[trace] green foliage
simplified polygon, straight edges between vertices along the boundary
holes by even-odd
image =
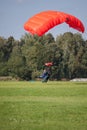
[[[57,38],[56,43],[57,41],[58,46],[62,53],[62,61],[60,63],[62,67],[60,68],[64,71],[62,71],[63,73],[62,75],[67,78],[83,77],[84,77],[85,73],[82,66],[84,66],[87,71],[87,68],[85,64],[82,65],[82,61],[85,60],[86,64],[87,62],[86,58],[83,58],[84,52],[86,52],[87,48],[86,50],[86,46],[87,46],[85,42],[82,38],[80,34],[64,33],[66,34],[64,34]],[[83,74],[82,72],[81,70],[83,70]],[[87,78],[87,75],[86,76]]]
[[[55,65],[51,67],[52,71],[51,80],[56,79],[56,80],[64,78],[68,79],[77,78],[87,77],[87,41],[85,41],[82,37],[82,35],[78,33],[74,34],[70,32],[66,32],[66,33],[60,35],[56,37],[56,41],[53,36],[49,33],[40,37],[36,35],[33,36],[27,33],[25,33],[25,35],[21,37],[20,41],[15,40],[11,35],[8,39],[1,37],[0,38],[0,76],[11,76],[18,77],[24,80],[28,80],[33,79],[38,76],[43,71],[43,67],[44,63],[49,62],[53,62],[54,64]]]

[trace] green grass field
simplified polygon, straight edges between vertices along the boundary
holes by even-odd
[[[26,82],[20,81],[22,82],[5,81],[1,81],[0,84],[0,130],[87,130],[87,82],[51,82],[51,81],[47,83],[37,82],[31,81],[33,82]]]

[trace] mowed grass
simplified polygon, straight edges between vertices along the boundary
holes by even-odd
[[[24,81],[18,82],[9,81],[11,82],[4,81],[6,82],[1,81],[0,84],[0,130],[87,130],[87,82],[54,82],[49,81],[48,83],[37,82],[31,81],[33,82],[22,82]]]

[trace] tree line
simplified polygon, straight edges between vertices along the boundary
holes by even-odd
[[[84,40],[81,34],[77,33],[74,34],[70,32],[67,32],[63,34],[58,35],[55,39],[51,33],[49,33],[40,37],[36,35],[33,36],[27,33],[24,34],[20,39],[21,40],[15,40],[13,36],[11,36],[8,38],[0,37],[0,76],[10,76],[24,80],[29,80],[37,78],[43,71],[43,67],[44,63],[48,62],[52,62],[55,64],[51,67],[52,73],[52,74],[50,78],[52,80],[59,80],[64,78],[68,79],[77,78],[87,78],[87,40]]]

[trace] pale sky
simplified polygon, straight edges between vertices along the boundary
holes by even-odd
[[[36,14],[40,12],[48,10],[52,10],[59,11],[74,15],[75,16],[81,20],[85,27],[85,32],[83,34],[81,33],[84,38],[87,39],[87,0],[0,0],[0,36],[4,36],[2,37],[7,38],[10,36],[12,36],[16,39],[19,40],[26,32],[23,27],[24,23],[31,17]],[[76,30],[71,28],[66,24],[61,24],[48,31],[48,32],[52,33],[52,34],[54,37],[58,35],[62,34],[66,32],[70,32],[74,33],[79,32]]]

